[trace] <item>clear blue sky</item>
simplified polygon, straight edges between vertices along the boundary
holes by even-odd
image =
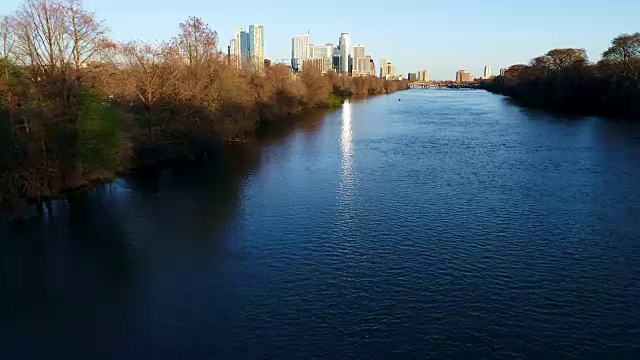
[[[526,62],[552,48],[565,47],[584,47],[595,61],[608,46],[612,38],[618,34],[640,31],[640,0],[536,0],[532,1],[496,0],[407,0],[399,1],[357,0],[326,0],[318,2],[282,0],[184,0],[180,1],[158,0],[84,0],[85,7],[106,21],[110,28],[112,37],[117,40],[144,39],[167,40],[176,33],[178,23],[190,16],[200,16],[218,32],[222,46],[226,47],[236,28],[255,23],[263,25],[265,30],[265,56],[274,59],[290,57],[291,36],[311,31],[312,42],[318,44],[329,42],[337,43],[340,32],[350,32],[353,45],[363,43],[377,64],[381,58],[387,58],[396,64],[399,72],[404,74],[424,68],[431,68],[432,79],[453,79],[457,69],[467,69],[474,75],[481,75],[484,65],[491,64],[496,73],[500,67]],[[0,14],[7,14],[20,4],[22,0],[0,0]]]

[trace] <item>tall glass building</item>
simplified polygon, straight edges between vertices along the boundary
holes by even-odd
[[[333,46],[332,44],[331,44],[327,44],[325,45],[321,45],[313,46],[313,58],[317,59],[321,59],[325,62],[324,69],[328,70],[332,69]]]
[[[249,50],[248,48],[249,55],[248,55],[251,62],[254,70],[261,72],[264,66],[264,45],[263,26],[257,25],[250,25],[249,28]]]
[[[240,34],[240,56],[242,63],[246,62],[249,58],[249,33],[245,31],[241,31]]]

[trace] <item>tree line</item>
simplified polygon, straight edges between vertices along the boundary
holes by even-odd
[[[504,74],[484,83],[483,87],[492,92],[503,94],[527,105],[563,112],[590,115],[598,115],[640,120],[640,33],[623,34],[613,39],[610,47],[602,54],[602,58],[596,63],[590,63],[584,49],[569,48],[552,50],[544,55],[532,59],[528,65],[520,64],[509,67]]]
[[[249,66],[238,66],[218,49],[218,34],[200,18],[192,17],[180,24],[176,36],[164,42],[134,41],[119,43],[109,38],[107,25],[95,15],[84,8],[80,0],[26,0],[16,11],[0,19],[0,207],[17,213],[29,203],[38,204],[66,190],[113,178],[118,173],[133,167],[181,157],[198,152],[213,150],[227,142],[236,140],[253,131],[264,121],[280,121],[307,108],[338,106],[344,97],[382,94],[408,88],[407,81],[389,81],[374,77],[353,78],[311,69],[294,75],[286,65],[275,65],[258,74]]]

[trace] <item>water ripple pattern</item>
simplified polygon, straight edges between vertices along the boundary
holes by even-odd
[[[497,95],[471,90],[413,90],[363,101],[352,100],[335,112],[309,115],[289,131],[273,131],[210,162],[171,166],[150,174],[133,174],[113,183],[57,203],[52,217],[28,220],[19,226],[0,224],[0,359],[405,359],[409,358],[510,359],[640,359],[640,126],[598,118],[570,118],[521,108]]]

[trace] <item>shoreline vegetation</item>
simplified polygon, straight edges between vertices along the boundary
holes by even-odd
[[[621,35],[612,40],[611,46],[602,54],[602,59],[595,63],[590,63],[585,50],[571,48],[550,50],[547,54],[534,58],[527,65],[521,64],[511,66],[500,76],[482,83],[481,87],[491,92],[507,96],[524,105],[570,114],[606,116],[631,120],[640,120],[640,33]]]
[[[277,65],[255,72],[250,64],[238,66],[219,50],[217,33],[199,18],[191,17],[180,24],[176,37],[164,42],[134,41],[119,44],[107,38],[108,28],[96,15],[82,8],[80,0],[26,0],[16,11],[0,19],[0,208],[16,219],[34,204],[40,210],[43,205],[50,206],[50,200],[72,190],[111,180],[135,168],[210,152],[249,136],[263,123],[284,121],[289,117],[308,109],[338,107],[350,96],[365,97],[408,89],[408,82],[387,80],[375,77],[347,77],[331,72],[324,74],[313,68],[294,74],[286,65]]]

